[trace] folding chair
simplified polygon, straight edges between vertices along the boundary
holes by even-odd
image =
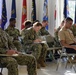
[[[72,53],[66,53],[66,49],[63,47],[62,46],[62,51],[60,53],[60,59],[58,63],[57,61],[57,66],[56,70],[58,70],[59,66],[59,62],[61,62],[62,58],[62,57],[66,57],[66,63],[65,67],[66,69],[68,65],[68,61],[70,63],[71,67],[72,68],[73,68],[76,73],[76,70],[73,62],[72,61],[74,56],[76,56],[76,54]],[[71,58],[71,59],[70,60],[70,58]]]
[[[43,41],[46,41],[46,44],[48,47],[47,51],[49,51],[49,54],[47,54],[49,56],[49,58],[52,58],[55,61],[55,56],[54,55],[56,51],[60,50],[62,47],[60,45],[59,46],[57,44],[59,43],[55,42],[55,40],[54,37],[52,35],[45,35],[45,36],[41,36],[42,39]],[[56,45],[57,45],[57,46]],[[50,57],[51,56],[51,57]]]
[[[2,62],[1,61],[0,59],[0,75],[4,75],[2,74],[3,68],[7,68],[6,67],[5,65],[7,65]],[[1,59],[3,56],[0,56]]]
[[[1,67],[0,75],[4,75],[2,74],[3,68],[5,68],[4,63],[3,65],[0,61],[0,69]]]

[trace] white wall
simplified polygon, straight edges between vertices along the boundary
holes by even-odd
[[[0,20],[1,18],[1,14],[2,8],[1,10],[2,6],[2,1],[0,0]]]
[[[62,12],[60,12],[61,8],[60,9],[61,5],[61,2],[63,5],[63,1],[62,3],[63,0],[48,0],[48,12],[49,26],[49,30],[50,34],[54,35],[55,22],[54,18],[54,14],[56,1],[58,1],[60,6],[59,9],[59,13],[61,14],[57,16],[60,16],[60,18],[59,22],[61,22],[61,17],[62,13],[61,15]],[[19,30],[21,30],[21,22],[22,10],[22,6],[23,0],[16,0],[16,8],[17,18],[16,23],[17,21],[16,25]],[[39,21],[42,22],[43,16],[43,6],[44,2],[43,4],[44,0],[36,0],[36,9],[37,15],[36,13],[37,19],[37,20],[41,20]],[[27,0],[27,19],[31,20],[31,16],[32,6],[32,0]],[[9,21],[11,14],[11,6],[12,0],[6,0],[7,11],[8,15],[7,13],[8,20],[7,25],[9,25]],[[59,23],[56,24],[61,25]],[[6,27],[5,26],[5,28],[6,28]]]

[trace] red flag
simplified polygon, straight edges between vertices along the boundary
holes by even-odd
[[[24,25],[24,21],[27,20],[27,5],[26,0],[23,0],[23,4],[22,13],[22,19],[21,28],[22,30],[25,26]]]
[[[56,5],[55,4],[54,16],[55,21],[56,19],[57,13],[56,9]]]

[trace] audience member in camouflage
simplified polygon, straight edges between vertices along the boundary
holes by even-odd
[[[27,65],[27,67],[28,75],[37,75],[36,68],[36,62],[35,58],[31,55],[29,55],[25,54],[25,55],[18,52],[13,44],[11,39],[9,35],[4,31],[0,28],[0,54],[8,54],[6,55],[18,54],[18,56],[6,57],[1,57],[0,60],[1,61],[0,64],[2,62],[3,65],[4,63],[6,68],[7,66],[8,71],[8,75],[19,75],[18,72],[18,64],[21,65]]]
[[[70,29],[72,30],[74,36],[76,37],[76,24],[73,24]]]
[[[58,40],[58,33],[61,28],[64,24],[64,19],[61,23],[61,24],[55,31],[54,36],[55,34],[55,39]]]
[[[26,29],[25,33],[25,37],[23,39],[25,50],[27,49],[25,48],[29,47],[29,50],[31,50],[33,55],[34,55],[37,61],[37,65],[39,69],[40,67],[40,65],[44,67],[45,67],[45,63],[44,63],[47,51],[47,45],[43,43],[41,43],[41,40],[38,35],[38,31],[41,29],[42,25],[43,24],[37,22],[33,24],[33,27],[31,27],[27,29]],[[25,51],[25,52],[26,52],[27,51]]]
[[[26,20],[24,23],[25,27],[26,28],[22,29],[21,34],[22,38],[24,38],[26,29],[32,26],[32,22],[30,20]]]
[[[19,39],[20,35],[20,31],[19,30],[15,28],[15,24],[16,22],[15,18],[10,18],[10,23],[8,27],[5,31],[10,35],[13,41],[13,43],[17,49],[18,51],[22,51],[23,50],[22,47],[21,43]]]
[[[40,34],[41,36],[48,35],[49,35],[49,33],[46,29],[45,27],[48,25],[48,21],[47,20],[43,20],[42,23],[42,28],[40,30]]]
[[[40,37],[41,36],[45,36],[50,35],[50,39],[53,38],[54,40],[54,38],[48,31],[47,29],[46,31],[46,26],[48,25],[48,21],[47,20],[43,20],[42,23],[42,27],[39,32]],[[50,42],[47,42],[47,43],[49,47],[53,47],[54,43],[54,41]]]

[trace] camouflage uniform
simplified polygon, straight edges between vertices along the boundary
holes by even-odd
[[[60,25],[56,30],[54,34],[55,35],[55,39],[58,40],[58,33],[61,28],[60,29]]]
[[[5,30],[11,37],[13,41],[13,45],[14,44],[18,51],[22,51],[23,49],[22,50],[22,45],[20,41],[19,40],[20,33],[19,30],[14,27],[11,27],[10,24],[6,30]]]
[[[76,36],[76,26],[74,25],[72,25],[71,29],[73,33],[74,36]]]
[[[49,32],[44,28],[46,27],[42,27],[40,30],[40,35],[44,36],[45,35],[49,35]]]
[[[28,50],[24,52],[32,51],[32,53],[35,57],[38,61],[40,59],[38,58],[42,58],[44,61],[46,56],[47,50],[47,45],[43,43],[33,43],[34,40],[38,38],[38,34],[34,31],[32,27],[25,30],[25,37],[23,38],[24,46],[25,49],[23,50]]]
[[[41,36],[50,35],[50,33],[44,28],[46,27],[42,27],[40,30],[39,35]],[[54,43],[54,41],[50,42],[47,42],[47,43],[49,47],[53,47]],[[51,35],[51,37],[52,37],[52,36]]]
[[[1,57],[0,59],[1,63],[5,65],[6,68],[7,66],[8,71],[8,75],[18,75],[18,64],[21,65],[27,65],[27,67],[28,75],[37,75],[36,70],[36,62],[35,58],[31,55],[26,55],[28,54],[22,55],[24,54],[19,54],[18,56],[8,57]],[[0,30],[0,54],[6,54],[7,50],[14,49],[12,50],[16,50],[15,46],[13,45],[11,40],[9,36],[6,32],[1,29]]]
[[[26,28],[25,28],[21,31],[21,35],[23,39],[25,36]]]

